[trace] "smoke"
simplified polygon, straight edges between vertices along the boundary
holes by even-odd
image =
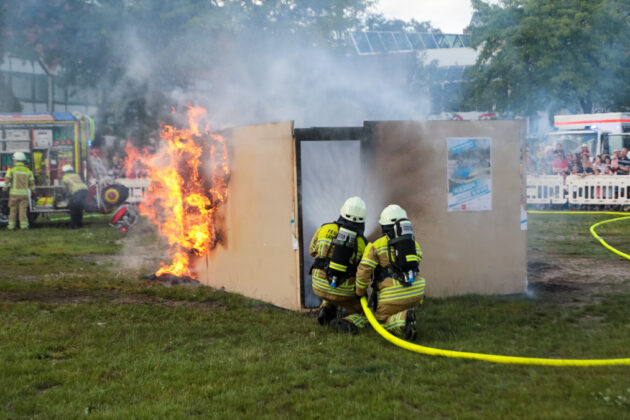
[[[161,51],[146,36],[152,29],[143,27],[147,22],[132,21],[116,37],[114,56],[122,61],[121,77],[106,82],[103,88],[112,98],[121,97],[142,101],[155,112],[168,112],[172,106],[181,108],[187,101],[207,108],[212,129],[275,121],[295,120],[297,127],[361,125],[364,120],[387,120],[420,119],[429,113],[428,100],[409,89],[416,63],[415,55],[366,57],[357,56],[351,48],[339,40],[332,46],[327,41],[295,32],[295,22],[276,20],[271,30],[269,20],[251,19],[241,28],[237,22],[220,33],[183,26],[181,34]],[[225,7],[215,7],[216,14],[226,14],[225,19],[233,22],[243,18],[244,11]],[[315,28],[324,33],[325,28]]]
[[[336,54],[319,49],[307,51],[298,46],[293,46],[293,50],[279,49],[267,55],[251,58],[239,57],[236,62],[229,63],[225,72],[221,72],[215,80],[197,80],[194,88],[184,95],[207,107],[215,125],[219,127],[277,121],[294,120],[297,127],[320,126],[359,126],[365,120],[419,119],[428,113],[428,102],[411,94],[405,83],[385,72],[373,60]],[[393,61],[391,70],[404,64]]]

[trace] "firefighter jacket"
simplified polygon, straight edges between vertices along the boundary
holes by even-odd
[[[5,179],[5,183],[3,189],[5,191],[9,190],[9,194],[13,196],[28,196],[29,188],[34,188],[35,185],[34,180],[34,176],[30,169],[23,164],[25,163],[17,161],[15,165],[6,172]]]
[[[387,235],[383,235],[375,240],[374,242],[367,245],[357,270],[356,283],[356,294],[359,296],[365,296],[373,274],[377,267],[381,268],[382,277],[378,283],[379,301],[394,300],[407,297],[407,295],[412,294],[416,295],[424,293],[424,285],[425,281],[422,277],[418,277],[411,287],[406,286],[391,276],[387,269],[394,260],[394,248],[389,246],[389,239]],[[415,244],[417,261],[420,262],[422,258],[422,251],[416,240]]]
[[[309,251],[311,255],[317,259],[328,259],[332,256],[334,249],[332,242],[339,232],[339,226],[335,223],[329,223],[321,226],[315,233],[310,245]],[[327,277],[325,269],[319,268],[314,268],[312,274],[312,280],[313,288],[326,293],[339,296],[355,296],[355,275],[353,274],[342,283],[333,288],[330,284]],[[366,241],[361,235],[357,235],[357,250],[351,255],[349,267],[352,272],[359,262],[366,246]]]
[[[82,190],[87,190],[87,187],[78,174],[72,172],[64,174],[62,178],[61,182],[71,194],[75,193]]]

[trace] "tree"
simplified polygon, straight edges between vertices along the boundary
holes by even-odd
[[[432,27],[429,21],[420,22],[414,19],[407,21],[399,19],[389,19],[381,14],[370,14],[366,20],[365,25],[367,30],[374,31],[393,31],[427,33],[441,33],[439,29]]]
[[[482,109],[492,109],[513,114],[534,117],[537,111],[555,111],[561,109],[586,113],[611,110],[622,105],[622,98],[628,98],[630,58],[629,54],[630,34],[626,15],[630,8],[629,0],[502,0],[497,4],[488,4],[481,0],[472,0],[473,6],[478,18],[471,30],[473,47],[479,50],[477,62],[468,73],[472,84],[465,100]]]

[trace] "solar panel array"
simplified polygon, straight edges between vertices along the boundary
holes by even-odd
[[[452,48],[471,47],[470,35],[466,34],[419,33],[414,32],[390,31],[352,31],[350,34],[358,54],[362,55],[369,54],[376,54],[390,52],[411,52],[419,50],[443,48]]]

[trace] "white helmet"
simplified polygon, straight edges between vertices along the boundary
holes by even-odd
[[[394,204],[390,204],[382,211],[380,216],[379,223],[381,225],[389,225],[393,224],[399,220],[403,219],[407,219],[407,212],[398,205]]]
[[[73,172],[74,170],[72,166],[68,164],[64,164],[62,168],[62,172]]]
[[[26,159],[26,157],[24,153],[20,151],[16,151],[18,152],[14,152],[13,156],[13,160],[18,161],[25,161]]]
[[[359,196],[355,196],[347,199],[344,203],[340,211],[340,215],[345,219],[352,222],[364,223],[366,218],[367,208],[365,203]]]

